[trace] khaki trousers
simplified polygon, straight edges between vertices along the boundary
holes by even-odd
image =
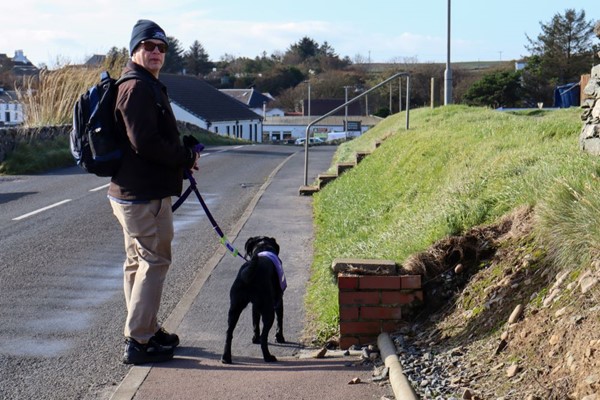
[[[153,200],[148,203],[140,204],[123,204],[112,200],[110,201],[114,214],[123,228],[126,256],[124,264],[124,291],[127,310],[127,316],[124,329],[124,335],[134,339],[140,343],[146,343],[160,328],[157,317],[161,299],[164,281],[171,262],[171,243],[174,235],[173,218],[171,207],[171,197],[158,200]]]

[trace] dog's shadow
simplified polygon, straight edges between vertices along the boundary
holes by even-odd
[[[246,371],[250,369],[254,372],[293,371],[321,371],[348,370],[348,365],[349,359],[341,358],[321,358],[323,359],[310,358],[302,359],[295,356],[291,356],[279,357],[277,362],[266,363],[262,358],[258,357],[241,356],[235,357],[232,364],[224,364],[220,362],[221,355],[211,351],[198,347],[194,347],[178,346],[175,352],[175,357],[171,361],[164,363],[154,364],[152,368],[167,369],[198,370],[213,371],[217,372],[221,370],[236,371]],[[297,343],[291,342],[284,343],[274,343],[273,346],[286,347],[297,347],[300,349],[302,346]]]

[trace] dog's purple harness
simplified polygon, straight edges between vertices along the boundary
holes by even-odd
[[[264,251],[257,254],[261,256],[269,258],[271,262],[275,265],[279,280],[280,286],[283,293],[287,287],[286,277],[285,276],[281,261],[275,253],[267,251]]]

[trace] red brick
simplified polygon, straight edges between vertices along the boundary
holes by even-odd
[[[400,277],[401,279],[401,288],[404,289],[421,289],[421,275],[405,275]]]
[[[402,321],[394,321],[391,320],[387,321],[383,321],[381,326],[382,332],[386,332],[390,333],[398,331],[401,328],[406,325],[406,322]]]
[[[402,315],[400,307],[361,307],[360,312],[360,316],[361,320],[369,319],[386,320],[391,320],[401,319]]]
[[[421,290],[419,290],[414,292],[415,298],[421,302],[425,301],[423,299],[423,291]]]
[[[345,275],[339,274],[338,277],[338,288],[341,290],[354,289],[358,289],[358,285],[359,277],[355,275]]]
[[[394,291],[387,291],[381,293],[381,305],[403,305],[412,303],[415,299],[415,292],[411,292],[407,293],[408,292]]]
[[[359,308],[356,306],[352,307],[340,307],[339,314],[340,312],[340,321],[358,320],[359,316]]]
[[[378,321],[360,321],[356,322],[340,322],[340,335],[357,334],[373,334],[380,333],[380,329],[381,325]]]
[[[349,349],[351,346],[356,345],[360,345],[360,342],[358,338],[351,336],[344,336],[340,337],[339,345],[340,349],[344,350]]]
[[[366,345],[372,344],[376,344],[377,342],[378,337],[381,332],[378,332],[377,335],[361,335],[358,337],[359,345],[363,346]]]
[[[341,306],[346,305],[356,304],[361,305],[375,305],[379,304],[380,300],[380,292],[363,292],[358,291],[354,292],[339,292],[339,303]]]
[[[401,284],[400,276],[360,276],[359,289],[401,289],[400,283]]]

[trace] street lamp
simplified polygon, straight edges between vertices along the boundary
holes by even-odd
[[[307,109],[308,107],[307,114],[310,123],[311,109],[311,88],[310,81],[308,80],[306,80],[303,82],[307,84],[308,92]]]

